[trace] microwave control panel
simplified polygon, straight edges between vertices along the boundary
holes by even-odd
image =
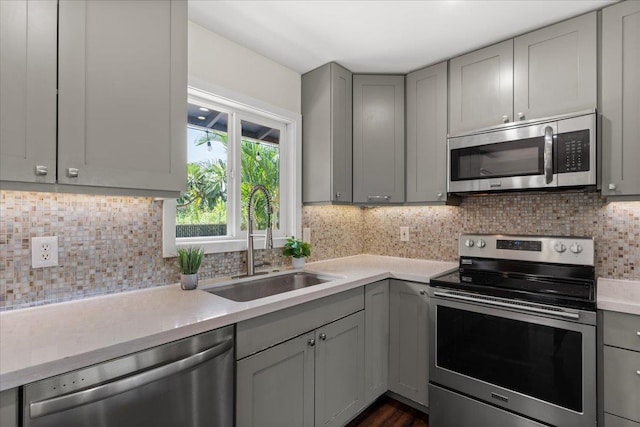
[[[557,162],[556,164],[558,173],[565,173],[589,171],[590,159],[590,149],[589,130],[582,130],[558,134],[556,138],[557,154]]]

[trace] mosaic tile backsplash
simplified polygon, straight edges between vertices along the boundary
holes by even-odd
[[[162,258],[162,202],[147,198],[0,191],[0,309],[23,307],[175,283],[180,282],[176,258]],[[199,273],[201,279],[230,276],[246,270],[246,257],[244,251],[206,255]],[[58,236],[59,263],[57,267],[32,269],[30,238],[36,236]],[[289,261],[277,250],[256,252],[256,260],[267,260],[277,267]]]
[[[162,259],[162,203],[149,198],[142,198],[0,191],[0,310],[52,303],[91,296],[176,283],[179,278],[175,258]],[[401,207],[363,208],[347,206],[311,206],[303,208],[302,225],[311,229],[312,261],[366,253],[417,258],[454,261],[457,257],[457,236],[462,232],[593,236],[596,240],[597,275],[610,278],[640,280],[640,202],[607,203],[595,193],[560,193],[538,194],[527,193],[465,198],[461,206]],[[246,270],[245,252],[206,255],[199,275],[203,279],[233,275]],[[30,237],[56,235],[59,239],[59,267],[31,269]],[[289,262],[275,250],[258,253],[258,257],[279,266]],[[410,226],[410,242],[399,242],[399,226]]]

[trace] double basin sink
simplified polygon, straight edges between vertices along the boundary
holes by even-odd
[[[236,302],[245,302],[279,294],[328,282],[337,279],[329,276],[325,276],[302,271],[288,273],[253,279],[234,284],[207,289],[205,291]]]

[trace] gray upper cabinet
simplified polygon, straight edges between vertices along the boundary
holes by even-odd
[[[447,157],[447,62],[439,64],[408,74],[406,80],[406,202],[445,202],[447,198],[446,165]]]
[[[58,183],[91,186],[169,191],[184,190],[186,183],[187,2],[183,0],[139,0],[120,2],[101,0],[61,0],[59,8]]]
[[[399,203],[404,202],[404,165],[405,161],[404,152],[405,143],[404,136],[404,113],[405,101],[404,76],[390,75],[353,75],[353,202],[358,203],[376,204]]]
[[[330,63],[303,75],[302,80],[303,150],[303,203],[329,202],[340,203],[352,203],[352,97],[353,93],[351,72],[335,63]]]
[[[389,387],[391,391],[420,404],[428,407],[428,303],[427,286],[416,283],[390,280],[390,332]]]
[[[368,405],[388,390],[389,339],[389,281],[385,280],[367,285],[365,291],[365,404]]]
[[[637,164],[640,157],[640,84],[638,77],[640,73],[640,1],[625,1],[603,9],[602,17],[601,105],[602,121],[602,194],[609,196],[640,196],[640,169]]]
[[[514,38],[514,120],[523,120],[539,118],[595,108],[597,103],[597,13],[593,12]]]
[[[15,1],[0,1],[0,180],[28,182],[55,183],[56,177],[56,75],[57,47],[56,43],[57,21],[57,2],[53,0],[45,1],[17,0]]]
[[[513,40],[509,40],[493,45],[450,60],[450,91],[449,116],[450,126],[449,133],[454,134],[513,121]]]
[[[510,122],[540,118],[596,108],[597,102],[597,13],[592,12],[521,36],[450,60],[450,102],[449,106],[450,134],[457,134]]]

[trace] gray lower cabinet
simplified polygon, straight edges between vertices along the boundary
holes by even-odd
[[[0,181],[10,181],[56,183],[56,120],[57,2],[53,0],[46,1],[17,0],[13,1],[0,1]]]
[[[603,379],[604,411],[605,427],[640,427],[640,316],[629,314],[605,311],[603,315]]]
[[[354,203],[376,204],[403,203],[405,198],[404,184],[405,180],[404,166],[405,162],[405,122],[404,117],[405,99],[404,76],[394,75],[353,75],[353,199]]]
[[[602,120],[602,194],[609,196],[640,196],[640,169],[637,164],[640,154],[640,84],[638,77],[640,73],[640,1],[625,1],[606,8],[602,12],[601,108]]]
[[[454,134],[513,121],[513,40],[509,40],[454,58],[450,60],[449,134]]]
[[[19,403],[19,396],[18,387],[0,392],[0,426],[5,427],[18,427],[19,423],[18,421]]]
[[[596,108],[597,102],[597,15],[595,11],[581,16],[525,34],[514,39],[514,121],[539,118]]]
[[[396,280],[390,280],[390,333],[389,366],[389,390],[424,406],[428,406],[428,302],[427,285]]]
[[[236,423],[239,427],[250,426],[271,427],[324,426],[342,426],[364,408],[364,312],[361,311],[242,359],[237,362],[236,411]]]
[[[369,284],[365,288],[365,403],[367,406],[388,390],[389,342],[389,280]]]
[[[406,202],[446,202],[447,196],[447,63],[443,62],[406,75]]]
[[[342,426],[357,414],[365,406],[364,389],[364,381],[365,361],[364,357],[365,341],[365,327],[364,312],[361,311],[350,316],[322,327],[316,331],[315,376],[315,426]]]
[[[139,0],[120,2],[101,0],[60,0],[58,35],[58,182],[63,184],[179,192],[186,187],[186,144],[187,28],[187,2],[183,0]]]
[[[335,63],[330,63],[302,75],[302,104],[303,126],[302,132],[303,180],[303,203],[333,202],[338,203],[350,203],[352,199],[352,153],[353,149],[352,138],[352,97],[353,93],[351,72]]]
[[[315,339],[315,333],[311,332],[248,357],[237,362],[236,387],[236,426],[241,427],[249,426],[274,427],[283,427],[292,426],[309,427],[314,426],[314,377],[315,351],[311,344]]]

